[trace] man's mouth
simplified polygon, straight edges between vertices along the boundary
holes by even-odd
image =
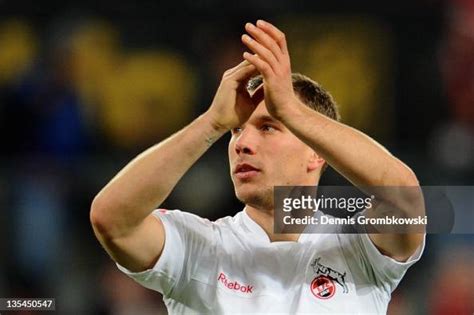
[[[256,176],[259,172],[260,174],[260,170],[252,165],[247,163],[243,163],[241,164],[237,164],[233,172],[236,178],[243,179],[247,179]]]

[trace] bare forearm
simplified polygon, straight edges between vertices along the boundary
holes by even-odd
[[[169,138],[141,153],[116,175],[102,190],[96,197],[92,207],[105,222],[114,229],[114,233],[121,233],[139,224],[160,204],[165,200],[180,179],[186,172],[209,147],[213,143],[223,135],[225,131],[216,129],[204,114],[180,131]]]
[[[333,120],[316,112],[299,102],[288,106],[287,112],[281,114],[279,118],[294,134],[311,147],[329,163],[337,171],[358,187],[379,186],[409,186],[417,184],[415,176],[408,167],[392,155],[383,147],[368,136],[353,128]]]
[[[246,23],[247,34],[242,35],[242,41],[254,54],[245,52],[243,56],[250,63],[262,74],[264,82],[265,105],[270,115],[279,120],[301,140],[309,146],[319,155],[326,160],[329,164],[361,190],[369,194],[376,191],[378,204],[389,205],[388,209],[392,209],[400,215],[405,216],[420,214],[424,213],[423,198],[416,177],[410,169],[367,135],[318,113],[301,103],[295,93],[291,72],[291,66],[285,34],[280,30],[270,23],[260,20],[256,24]],[[393,257],[398,258],[402,261],[411,255],[421,242],[423,235],[411,234],[400,235],[396,234],[369,235],[376,246]],[[373,189],[377,186],[398,186],[402,189]],[[412,190],[401,186],[415,186]],[[319,158],[316,164],[321,165]]]

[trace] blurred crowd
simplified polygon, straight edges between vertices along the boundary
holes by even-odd
[[[232,15],[228,10],[208,9],[183,1],[182,8],[157,4],[134,11],[130,3],[105,14],[94,11],[94,3],[73,10],[67,3],[51,5],[46,17],[31,9],[23,14],[1,9],[9,4],[0,2],[0,201],[2,214],[0,218],[0,297],[54,297],[60,314],[158,314],[166,311],[157,293],[141,288],[119,272],[94,238],[89,222],[89,207],[94,196],[107,181],[135,155],[180,129],[208,107],[223,72],[239,62],[244,48],[239,42],[244,23],[257,17],[272,20],[288,34],[293,70],[309,75],[330,91],[339,104],[344,122],[368,133],[414,169],[422,185],[474,185],[474,2],[467,0],[452,1],[418,1],[418,6],[424,9],[398,12],[397,8],[366,8],[352,13],[351,7],[342,8],[294,5],[287,1],[276,1],[274,10],[257,0],[255,10],[236,7]],[[429,235],[424,257],[411,269],[395,294],[389,310],[390,314],[473,314],[474,296],[470,280],[474,279],[474,235]],[[163,206],[193,212],[212,219],[236,213],[242,207],[235,199],[228,172],[226,152],[227,138],[223,137],[185,177]],[[345,181],[334,172],[328,172],[322,183],[337,184]]]

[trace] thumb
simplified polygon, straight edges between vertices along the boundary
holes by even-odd
[[[235,80],[239,82],[242,82],[247,80],[251,77],[258,74],[258,71],[255,66],[251,64],[247,64],[234,72],[231,77]]]

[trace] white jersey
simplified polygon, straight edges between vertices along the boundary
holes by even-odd
[[[373,244],[367,234],[301,234],[298,242],[271,242],[262,228],[248,216],[244,209],[233,217],[226,217],[213,222],[195,215],[177,210],[167,211],[157,210],[152,213],[161,219],[164,225],[166,241],[161,256],[153,268],[145,271],[134,273],[117,264],[120,270],[142,285],[161,293],[170,314],[205,314],[270,313],[274,314],[315,313],[350,314],[385,313],[392,293],[409,267],[419,259],[423,251],[424,243],[408,261],[402,263],[381,254]]]

